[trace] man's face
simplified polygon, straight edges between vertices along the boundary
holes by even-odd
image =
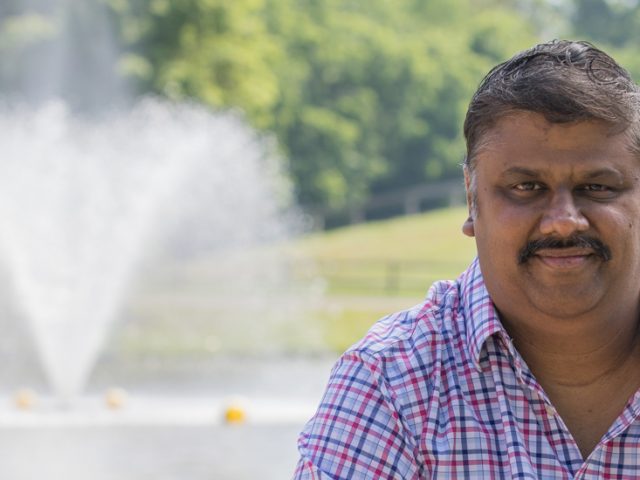
[[[463,228],[464,233],[476,237],[479,260],[488,291],[501,313],[508,318],[534,313],[556,317],[572,317],[622,302],[637,303],[640,290],[640,160],[628,150],[628,139],[622,134],[611,134],[608,126],[602,122],[592,121],[567,124],[550,124],[540,115],[530,112],[516,112],[501,119],[482,139],[483,143],[475,158],[475,211]]]

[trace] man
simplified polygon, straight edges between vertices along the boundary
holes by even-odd
[[[557,41],[537,46],[492,69],[471,100],[464,127],[467,144],[465,175],[470,216],[463,225],[463,233],[476,238],[478,257],[456,282],[436,282],[422,305],[381,320],[337,362],[318,410],[298,440],[301,457],[295,478],[316,479],[499,479],[626,479],[640,478],[640,344],[638,337],[640,281],[640,91],[621,67],[606,54],[584,42]]]

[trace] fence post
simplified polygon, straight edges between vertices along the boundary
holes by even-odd
[[[420,198],[418,194],[414,191],[410,191],[410,192],[406,194],[404,201],[404,214],[409,215],[416,214],[420,212]]]
[[[353,206],[349,208],[349,221],[351,225],[362,223],[366,220],[366,217],[364,207],[360,206]]]
[[[398,292],[399,286],[399,280],[401,267],[399,261],[387,261],[386,264],[386,273],[385,292],[388,294],[394,294]]]

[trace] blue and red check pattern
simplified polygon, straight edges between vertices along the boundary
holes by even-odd
[[[477,259],[456,282],[438,282],[432,287],[425,302],[413,309],[385,317],[372,328],[364,339],[349,349],[335,365],[320,406],[301,434],[299,441],[300,459],[295,475],[296,479],[633,479],[640,478],[640,392],[636,393],[589,457],[584,461],[572,436],[512,343],[500,321],[486,289]]]

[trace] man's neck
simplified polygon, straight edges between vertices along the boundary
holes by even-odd
[[[634,310],[621,317],[614,314],[607,317],[594,314],[573,319],[529,318],[527,322],[518,320],[514,322],[503,319],[506,328],[512,338],[517,349],[541,383],[551,383],[559,385],[580,387],[595,384],[601,379],[613,375],[630,364],[639,365],[635,361],[640,355],[640,349],[638,313]]]
[[[530,317],[528,323],[503,321],[517,349],[527,363],[572,434],[584,458],[586,458],[622,411],[629,398],[640,386],[640,346],[638,322],[638,312],[627,312],[627,317],[613,316],[605,318],[593,316],[577,319],[560,319],[538,318],[539,323],[532,323]]]

